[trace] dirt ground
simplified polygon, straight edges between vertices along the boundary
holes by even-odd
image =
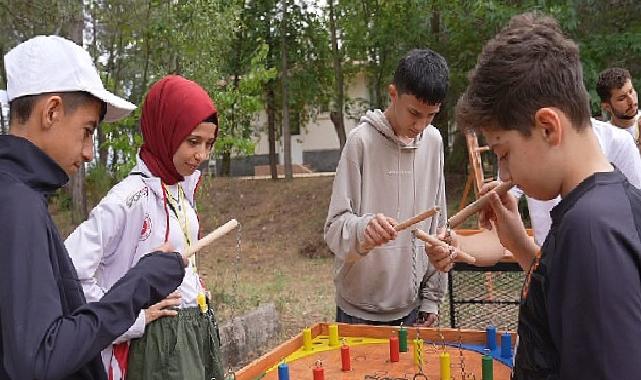
[[[281,315],[283,334],[288,337],[299,333],[302,328],[317,322],[332,320],[334,313],[332,271],[333,260],[322,238],[323,224],[326,217],[333,177],[297,178],[290,182],[280,181],[219,178],[203,183],[199,203],[200,218],[203,231],[208,231],[234,217],[242,224],[241,232],[220,240],[215,246],[200,254],[199,269],[213,293],[213,298],[217,305],[219,318],[224,320],[235,314],[240,314],[264,302],[274,302]],[[240,250],[237,244],[240,235]]]

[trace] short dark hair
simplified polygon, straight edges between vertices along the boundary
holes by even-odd
[[[622,88],[628,80],[631,80],[631,76],[628,70],[623,68],[614,67],[603,70],[600,74],[597,81],[596,88],[597,94],[599,95],[601,102],[608,102],[610,99],[612,90]]]
[[[438,104],[443,102],[446,96],[448,88],[449,72],[446,60],[439,54],[429,49],[415,49],[410,51],[407,55],[400,60],[394,74],[393,82],[399,94],[407,94],[415,96],[417,99],[428,104]]]
[[[66,111],[72,113],[79,107],[91,103],[98,102],[102,105],[100,116],[101,121],[106,113],[106,103],[87,92],[79,91],[74,92],[46,93],[41,94],[24,96],[14,99],[9,103],[10,113],[9,117],[10,125],[14,120],[19,124],[23,124],[28,121],[38,100],[45,96],[59,95],[61,98]]]
[[[544,107],[555,107],[560,109],[571,121],[575,129],[580,130],[589,125],[590,115],[589,96],[584,85],[578,45],[563,34],[557,22],[554,18],[535,12],[529,12],[512,18],[507,26],[485,45],[476,65],[469,75],[469,85],[456,106],[456,120],[459,127],[464,130],[478,130],[482,128],[496,128],[506,130],[516,130],[528,137],[534,124],[533,117],[537,110]]]

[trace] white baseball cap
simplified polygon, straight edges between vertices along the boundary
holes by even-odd
[[[16,46],[5,55],[4,60],[7,76],[7,93],[9,101],[23,96],[54,92],[69,92],[84,91],[107,103],[107,110],[103,121],[116,121],[127,116],[135,109],[135,105],[121,98],[106,90],[88,52],[81,47],[69,40],[56,36],[37,36]]]

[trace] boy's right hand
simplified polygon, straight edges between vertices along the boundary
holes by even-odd
[[[179,313],[173,308],[180,305],[181,301],[181,295],[177,290],[166,297],[166,298],[144,310],[145,314],[145,323],[146,325],[160,318],[170,316],[175,316]]]
[[[177,252],[173,246],[170,242],[165,242],[160,246],[155,248],[152,252],[157,252],[172,253]],[[187,267],[189,264],[189,259],[187,259],[181,255],[181,258],[183,262],[184,267]]]
[[[380,246],[396,238],[398,233],[393,227],[398,223],[395,219],[388,217],[381,213],[378,213],[370,220],[365,230],[364,236],[365,234],[364,244],[371,248]]]
[[[425,248],[425,252],[431,264],[439,271],[446,273],[450,271],[453,268],[456,256],[456,250],[445,241],[444,237],[445,237],[444,233],[441,233],[437,236],[427,235],[429,242],[426,241]]]
[[[489,197],[488,206],[483,209],[480,213],[479,220],[481,227],[490,230],[496,227],[497,234],[502,245],[511,252],[522,251],[523,247],[529,244],[530,240],[525,229],[521,216],[518,210],[518,204],[516,198],[508,192],[500,196],[494,191]],[[480,191],[479,196],[489,193],[500,183],[495,181],[484,185]]]

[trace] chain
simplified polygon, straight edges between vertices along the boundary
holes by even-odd
[[[424,357],[423,359],[424,352],[423,348],[424,342],[421,338],[420,335],[420,331],[417,327],[416,332],[416,342],[415,346],[417,361],[418,370],[418,374],[423,374],[423,364]]]
[[[414,294],[418,294],[420,298],[419,292],[420,282],[417,275],[417,246],[416,248],[417,239],[413,230],[411,234],[412,256],[412,278],[414,282]]]
[[[458,327],[458,339],[457,346],[459,354],[459,364],[461,371],[461,380],[475,380],[476,378],[475,374],[466,371],[464,355],[462,345],[462,336],[461,329],[462,328]]]
[[[234,273],[233,296],[232,298],[233,300],[231,311],[231,316],[233,321],[235,308],[233,303],[239,302],[240,293],[239,293],[238,289],[240,281],[240,277],[241,251],[242,225],[243,224],[239,223],[236,229],[236,241],[235,252]]]

